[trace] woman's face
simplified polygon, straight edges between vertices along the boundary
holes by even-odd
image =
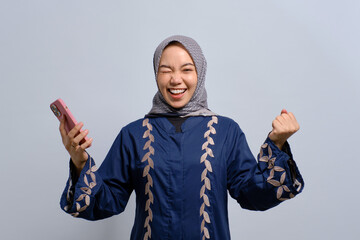
[[[196,70],[195,65],[191,57],[184,47],[180,44],[173,44],[165,48],[163,52],[160,60],[158,72],[157,79],[158,88],[168,104],[174,108],[182,108],[189,102],[195,91],[197,83],[197,74]]]

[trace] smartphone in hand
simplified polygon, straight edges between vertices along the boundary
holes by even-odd
[[[67,134],[71,129],[73,129],[77,123],[76,119],[74,117],[71,112],[62,99],[59,98],[59,99],[50,104],[50,108],[54,114],[59,120],[60,121],[64,116],[65,120],[65,128]],[[87,136],[86,138],[85,136],[85,140],[88,140]],[[81,142],[82,143],[84,140],[81,141]]]

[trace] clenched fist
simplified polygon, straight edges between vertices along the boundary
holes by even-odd
[[[287,110],[283,109],[280,115],[276,117],[274,121],[272,123],[272,128],[273,128],[270,134],[269,133],[269,138],[273,141],[278,148],[281,149],[288,138],[300,129],[300,127],[295,117],[292,113],[288,113]]]

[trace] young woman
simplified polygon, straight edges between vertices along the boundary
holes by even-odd
[[[244,208],[254,210],[265,210],[293,197],[302,191],[304,183],[291,154],[287,139],[298,130],[299,126],[293,114],[283,110],[272,123],[273,129],[261,147],[257,162],[250,151],[243,132],[233,120],[215,114],[208,109],[205,85],[206,61],[199,46],[193,39],[183,36],[173,36],[164,40],[157,48],[154,55],[154,67],[158,91],[154,97],[152,110],[143,118],[131,123],[123,128],[115,140],[101,167],[97,169],[94,161],[85,150],[91,145],[92,139],[79,144],[89,132],[86,130],[82,131],[83,124],[79,123],[66,135],[63,119],[60,125],[62,140],[71,157],[70,166],[70,177],[61,199],[61,207],[73,216],[92,220],[103,219],[122,212],[133,190],[136,192],[136,216],[130,239],[230,239],[227,204],[227,191]]]

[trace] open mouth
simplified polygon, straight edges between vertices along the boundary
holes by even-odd
[[[188,89],[168,89],[169,92],[174,95],[180,95],[184,93],[186,93],[184,92]]]

